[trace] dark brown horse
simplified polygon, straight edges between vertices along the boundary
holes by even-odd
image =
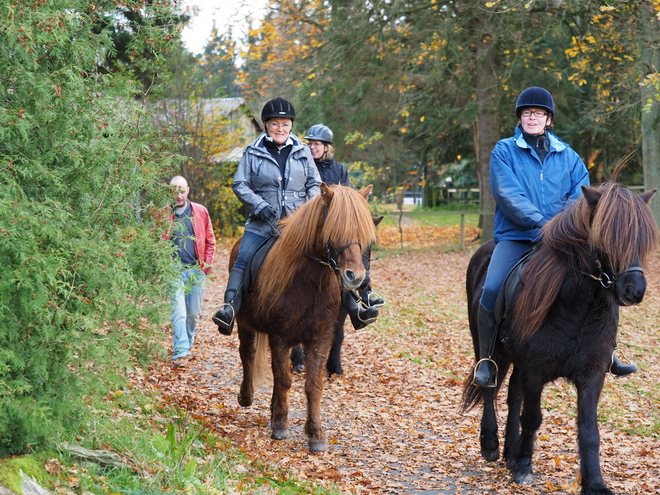
[[[321,424],[320,411],[325,365],[333,341],[334,327],[341,304],[340,287],[354,289],[360,286],[366,276],[362,254],[377,241],[377,232],[366,200],[371,190],[371,186],[360,191],[346,187],[321,185],[321,194],[303,205],[290,216],[280,221],[281,234],[266,257],[257,277],[254,291],[246,297],[237,316],[240,355],[243,369],[243,379],[239,395],[239,405],[246,407],[252,405],[255,385],[267,367],[267,345],[270,347],[273,378],[273,392],[271,402],[271,438],[282,439],[289,437],[288,393],[292,383],[292,373],[289,358],[291,348],[299,343],[303,346],[306,362],[305,392],[307,401],[307,420],[305,426],[310,452],[326,450],[326,437]],[[228,265],[233,266],[236,254],[235,249]]]
[[[499,390],[512,364],[513,370],[509,383],[507,403],[509,408],[504,441],[504,457],[516,483],[532,483],[532,458],[535,436],[542,420],[541,397],[545,384],[562,377],[575,384],[577,391],[577,424],[582,494],[614,495],[604,484],[600,468],[597,406],[615,346],[620,306],[634,305],[642,301],[646,288],[646,280],[642,268],[645,258],[657,246],[658,228],[647,203],[656,190],[640,195],[615,183],[606,183],[594,189],[583,187],[583,196],[543,227],[543,237],[522,269],[516,289],[503,289],[507,298],[493,356],[498,368],[497,388],[479,388],[472,385],[471,374],[465,384],[462,407],[467,411],[482,401],[481,452],[486,461],[499,459],[499,445],[494,404]],[[475,355],[479,355],[477,316],[480,295],[494,245],[491,241],[476,251],[469,263],[467,275],[468,310]]]

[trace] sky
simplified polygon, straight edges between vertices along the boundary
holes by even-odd
[[[263,8],[268,0],[185,0],[178,2],[183,10],[197,8],[200,12],[192,17],[190,25],[183,30],[182,37],[184,44],[189,51],[196,54],[202,53],[210,37],[214,21],[218,29],[223,32],[230,23],[250,17],[258,19],[263,13]],[[243,33],[238,29],[233,32],[235,37],[241,37]]]

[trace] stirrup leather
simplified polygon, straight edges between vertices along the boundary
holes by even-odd
[[[475,365],[473,373],[473,385],[476,378],[476,373],[477,369],[482,362],[491,362],[493,365],[495,369],[493,385],[490,387],[486,387],[489,388],[493,388],[497,387],[497,378],[499,373],[499,369],[497,364],[492,358],[488,357],[489,358],[483,358],[478,361]]]
[[[219,326],[222,324],[223,326],[226,325],[232,327],[233,323],[235,319],[235,311],[233,307],[230,303],[222,303],[216,310],[212,319],[215,324]],[[231,310],[231,318],[229,322],[225,322],[215,316],[220,310],[226,308],[224,307],[229,307]]]

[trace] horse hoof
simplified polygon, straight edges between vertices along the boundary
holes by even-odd
[[[296,373],[300,373],[304,372],[305,369],[305,365],[303,364],[297,364],[293,366],[293,372]]]
[[[340,366],[339,368],[329,368],[328,371],[328,376],[336,375],[341,376],[343,375],[343,370]]]
[[[482,449],[481,452],[482,456],[486,461],[491,462],[496,461],[498,460],[500,456],[499,449],[490,450]]]
[[[517,483],[518,484],[532,484],[533,480],[533,475],[530,473],[526,473],[522,474],[513,474],[512,476],[513,482]]]
[[[309,442],[309,451],[313,453],[326,451],[327,447],[327,446],[325,442]]]
[[[239,395],[238,397],[238,401],[239,405],[243,407],[247,407],[251,406],[253,402],[253,398],[251,397],[245,398]]]
[[[284,428],[276,428],[278,429],[273,429],[271,436],[271,438],[277,440],[281,440],[289,438],[289,430]]]

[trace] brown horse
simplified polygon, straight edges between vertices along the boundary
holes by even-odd
[[[377,241],[377,233],[366,199],[371,191],[371,186],[360,191],[340,186],[329,187],[322,182],[320,194],[303,205],[290,216],[280,221],[280,235],[267,255],[256,279],[254,291],[246,296],[236,318],[240,343],[239,349],[243,370],[243,379],[239,395],[239,404],[245,408],[253,403],[254,386],[263,376],[268,356],[266,346],[270,347],[273,378],[273,392],[271,402],[271,438],[282,439],[289,437],[288,393],[292,383],[292,372],[289,359],[291,347],[302,343],[306,360],[305,392],[307,401],[307,419],[305,427],[310,451],[315,452],[326,450],[326,437],[321,425],[320,408],[324,378],[324,368],[333,340],[335,322],[341,306],[340,288],[355,289],[361,285],[367,274],[363,262],[363,253]],[[229,266],[233,266],[236,255],[236,248],[232,253]]]

